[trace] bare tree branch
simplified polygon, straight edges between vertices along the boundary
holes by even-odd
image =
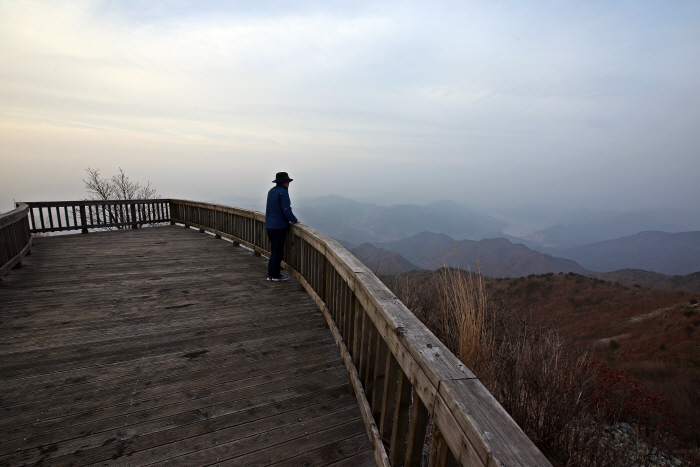
[[[132,182],[122,169],[119,167],[119,173],[109,178],[102,178],[99,173],[99,169],[86,168],[87,179],[83,179],[89,200],[125,200],[148,199],[158,199],[163,197],[156,194],[156,189],[152,187],[150,182],[146,182],[145,186],[137,182]],[[106,212],[109,218],[121,222],[129,216],[121,205],[103,207],[103,213]],[[118,226],[117,229],[125,228],[125,226]],[[94,211],[94,216],[97,216],[97,211]],[[99,223],[96,218],[95,222]]]
[[[99,174],[99,169],[91,169],[89,166],[86,170],[88,178],[83,180],[87,192],[90,200],[105,200],[114,199],[114,188],[108,179],[101,178]]]
[[[85,170],[88,175],[87,179],[83,179],[90,200],[119,200],[142,199],[157,199],[162,197],[156,194],[156,189],[152,187],[150,181],[147,181],[145,186],[137,182],[132,182],[122,169],[119,167],[119,173],[108,179],[100,176],[98,169],[92,169],[89,167]]]

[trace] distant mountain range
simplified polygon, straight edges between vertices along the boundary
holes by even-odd
[[[381,275],[393,275],[419,269],[435,269],[444,265],[474,270],[480,269],[485,275],[493,277],[520,277],[551,272],[575,272],[587,276],[628,285],[700,291],[700,270],[686,275],[671,275],[637,269],[622,269],[609,272],[599,272],[587,271],[576,263],[533,251],[527,252],[522,245],[514,245],[504,239],[481,240],[477,242],[463,241],[456,241],[439,234],[424,233],[409,239],[382,245],[388,248],[394,248],[412,258],[421,265],[413,263],[396,251],[376,247],[368,243],[355,247],[351,247],[350,251],[374,272]],[[433,262],[429,255],[438,255],[442,260]],[[465,256],[472,254],[474,259],[467,261]],[[425,259],[421,261],[421,254],[415,251],[422,251]],[[495,263],[496,267],[487,267],[491,263]]]
[[[446,235],[424,232],[413,237],[396,241],[379,243],[376,246],[396,253],[424,269],[435,269],[445,265],[474,271],[479,270],[490,277],[515,277],[552,272],[570,272],[583,273],[585,269],[573,261],[555,257],[532,250],[521,244],[514,244],[504,238],[477,240],[455,240]]]
[[[423,206],[408,204],[388,206],[381,206],[369,203],[362,203],[336,196],[300,200],[299,207],[294,209],[298,217],[308,224],[334,238],[338,238],[357,245],[369,242],[373,243],[397,240],[410,237],[427,230],[440,232],[458,239],[478,239],[498,236],[502,236],[502,230],[507,226],[505,222],[452,201],[442,201]]]
[[[636,234],[643,231],[656,230],[675,232],[682,230],[678,225],[658,220],[648,214],[631,212],[633,213],[611,213],[611,216],[585,223],[558,224],[535,232],[525,238],[535,245],[552,248],[563,249],[619,238]]]
[[[601,211],[581,208],[571,209],[549,206],[527,205],[516,208],[488,210],[489,214],[509,224],[504,232],[525,239],[525,243],[534,247],[567,248],[631,235],[644,231],[656,231],[679,232],[700,230],[700,208],[692,209],[649,209],[641,211],[621,211],[617,210]]]
[[[386,206],[370,203],[362,203],[338,196],[297,199],[292,196],[294,210],[301,221],[336,239],[367,262],[369,269],[390,274],[412,267],[433,269],[446,264],[476,269],[478,259],[482,269],[497,277],[509,277],[546,272],[603,272],[624,269],[639,269],[674,275],[685,275],[700,270],[700,213],[691,210],[601,211],[586,209],[566,209],[547,206],[525,206],[513,209],[495,209],[485,213],[452,201],[442,201],[425,205],[401,204]],[[257,210],[264,210],[265,198],[226,197],[214,202]]]
[[[639,269],[673,275],[684,275],[700,271],[700,231],[675,233],[657,232],[642,232],[630,236],[590,244],[567,249],[544,249],[550,254],[576,261],[588,270],[602,272],[607,272],[622,269]]]

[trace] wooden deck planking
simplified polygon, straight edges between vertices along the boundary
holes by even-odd
[[[180,227],[159,227],[147,229],[36,238],[32,256],[24,258],[24,267],[5,276],[0,295],[0,465],[146,465],[156,463],[183,465],[306,465],[326,465],[346,461],[354,465],[374,465],[374,459],[355,398],[348,394],[348,375],[314,301],[299,290],[296,282],[272,283],[265,280],[266,260],[211,236]]]

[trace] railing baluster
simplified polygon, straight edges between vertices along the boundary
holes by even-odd
[[[371,404],[374,385],[374,370],[375,366],[374,364],[376,357],[376,342],[379,338],[377,330],[370,320],[370,332],[368,346],[368,353],[367,364],[365,370],[364,382],[365,388],[365,393],[368,400]]]
[[[345,330],[344,337],[344,341],[348,343],[352,342],[352,331],[353,333],[352,324],[352,313],[350,296],[353,294],[349,286],[343,281],[343,302]]]
[[[56,213],[58,228],[59,231],[64,229],[61,228],[63,227],[61,217],[60,207],[57,206],[56,209]]]
[[[359,376],[363,384],[366,384],[366,380],[363,379],[368,362],[368,355],[370,335],[370,319],[365,311],[362,315],[361,335],[359,349],[360,353],[358,371]]]
[[[344,319],[342,305],[342,286],[343,280],[338,272],[334,270],[335,281],[334,299],[336,310],[336,325],[342,337],[344,330]]]
[[[93,228],[94,223],[94,219],[92,211],[93,207],[93,205],[89,204],[85,206],[87,215],[86,220],[86,224],[89,228]]]
[[[82,232],[80,233],[86,234],[88,233],[87,224],[87,217],[85,209],[85,205],[81,204],[80,207],[80,223]]]
[[[393,418],[396,401],[396,391],[398,383],[398,378],[399,366],[396,360],[392,354],[388,352],[387,356],[385,374],[385,389],[383,395],[381,414],[381,419],[379,425],[379,432],[382,439],[388,441],[391,439]]]
[[[377,420],[381,415],[381,408],[385,386],[386,357],[388,350],[387,346],[383,339],[377,339],[377,348],[375,361],[373,389],[373,394],[371,400],[371,407],[373,415]]]
[[[398,466],[403,465],[406,445],[405,443],[408,426],[408,418],[411,399],[411,384],[405,373],[401,370],[399,373],[399,378],[397,392],[397,402],[394,413],[389,457],[392,464]]]
[[[446,464],[448,447],[444,438],[437,425],[434,425],[429,462],[429,467],[444,467]]]
[[[135,204],[131,203],[130,206],[131,219],[130,220],[132,229],[136,229],[139,227],[136,223],[136,211]]]
[[[34,215],[34,208],[29,208],[29,212],[31,220],[31,229],[34,230],[36,229],[36,221]]]
[[[421,467],[423,456],[423,446],[424,446],[429,414],[427,409],[414,390],[412,403],[409,428],[406,445],[406,458],[404,463],[404,467]]]
[[[360,350],[362,335],[362,328],[363,318],[366,314],[360,302],[354,294],[352,297],[352,306],[354,311],[353,340],[351,344],[352,350],[352,356],[358,371],[360,367]]]

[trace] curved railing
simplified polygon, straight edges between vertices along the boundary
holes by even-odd
[[[420,466],[431,419],[433,428],[429,452],[429,466],[461,465],[466,466],[544,466],[551,465],[481,383],[385,286],[372,272],[337,242],[305,225],[292,225],[287,240],[284,265],[316,302],[323,313],[350,374],[351,385],[357,397],[367,430],[372,440],[377,464],[383,466]],[[251,248],[257,254],[268,254],[269,246],[264,227],[264,215],[258,212],[211,204],[172,199],[170,203],[171,221],[215,234]]]
[[[14,210],[0,215],[0,280],[11,268],[21,266],[23,257],[30,253],[32,241],[28,217],[29,211],[29,207],[23,203],[18,203],[18,207]]]

